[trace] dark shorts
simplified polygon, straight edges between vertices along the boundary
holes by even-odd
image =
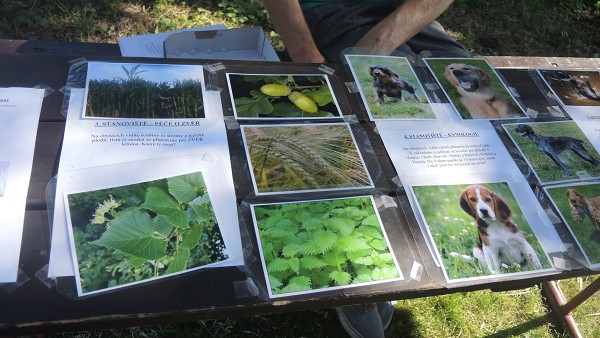
[[[354,46],[370,29],[392,12],[399,6],[398,1],[379,1],[359,4],[353,3],[339,3],[314,7],[303,12],[317,46],[328,62],[341,63],[343,58],[342,51]],[[431,52],[433,56],[462,57],[470,57],[470,53],[461,45],[450,37],[439,23],[434,21],[407,42],[397,48],[398,55],[411,56],[416,56],[422,51],[426,50]]]

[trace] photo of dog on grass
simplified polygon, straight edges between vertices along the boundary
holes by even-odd
[[[581,177],[600,176],[600,156],[578,125],[572,121],[564,122],[551,122],[504,124],[503,127],[533,170],[541,183],[569,180]]]
[[[526,117],[517,103],[493,69],[484,59],[461,59],[429,58],[424,60],[462,119],[496,119]]]
[[[540,270],[551,267],[549,261],[523,213],[508,184],[504,182],[494,183],[423,186],[413,186],[412,189],[418,202],[420,212],[425,222],[448,281],[452,282],[472,278]]]
[[[584,185],[570,185],[548,188],[545,189],[562,218],[566,223],[569,230],[582,250],[589,265],[593,266],[600,267],[600,184],[588,184]]]
[[[426,95],[414,71],[406,58],[402,57],[363,55],[346,55],[350,68],[357,83],[361,97],[371,120],[384,119],[435,119],[435,115]]]

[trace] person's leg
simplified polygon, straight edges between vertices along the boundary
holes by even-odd
[[[375,25],[398,7],[398,2],[390,1],[382,1],[373,3],[362,4],[348,3],[340,3],[315,7],[304,11],[305,17],[317,46],[328,62],[341,63],[343,51],[353,46]],[[419,33],[405,44],[398,47],[397,51],[407,56],[415,56],[424,51],[428,51],[435,56],[462,57],[470,57],[469,51],[449,36],[438,22],[434,21],[426,27]]]
[[[341,307],[336,309],[340,323],[351,338],[384,338],[384,327],[381,316],[380,316],[378,303],[371,303],[367,304],[363,304]],[[386,309],[386,319],[388,326],[391,319]]]

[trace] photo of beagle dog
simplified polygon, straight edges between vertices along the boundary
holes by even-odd
[[[384,97],[386,96],[400,100],[405,101],[402,91],[405,91],[412,95],[414,102],[421,103],[421,101],[417,95],[413,86],[407,81],[401,77],[389,67],[378,65],[371,65],[369,68],[369,73],[373,80],[372,85],[375,91],[375,103],[378,105],[384,102]]]
[[[482,185],[470,185],[460,192],[459,204],[462,210],[475,220],[480,240],[473,247],[473,255],[493,274],[499,273],[502,265],[510,266],[515,263],[522,267],[528,266],[538,269],[542,267],[539,257],[524,235],[512,219],[513,213],[509,206],[500,195]]]
[[[456,90],[460,96],[460,101],[467,110],[473,119],[486,119],[509,118],[522,116],[520,110],[516,107],[503,96],[490,86],[492,77],[481,68],[476,66],[463,63],[451,63],[446,66],[444,73],[445,78]]]

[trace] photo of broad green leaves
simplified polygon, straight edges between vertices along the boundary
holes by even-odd
[[[523,137],[513,129],[520,124],[504,124],[503,127],[526,159],[540,181],[542,183],[562,181],[579,178],[580,172],[585,172],[587,175],[595,177],[600,176],[600,167],[594,166],[581,158],[568,149],[558,154],[559,157],[572,173],[566,173],[543,151],[539,149],[536,143],[527,137]],[[593,158],[600,160],[600,155],[575,121],[567,121],[565,122],[550,122],[528,123],[520,123],[530,126],[536,134],[544,136],[556,137],[565,136],[572,137],[577,139],[583,141],[583,146]]]
[[[332,90],[326,76],[322,75],[267,75],[245,74],[227,74],[236,117],[241,120],[250,118],[257,119],[308,119],[340,117],[340,112],[335,102]]]
[[[356,197],[343,199],[310,201],[267,205],[255,205],[252,209],[260,243],[263,262],[266,269],[271,294],[275,296],[301,292],[305,292],[402,278],[389,247],[371,197]]]
[[[83,294],[111,288],[197,268],[228,259],[225,246],[201,172],[189,174],[130,185],[71,194],[67,195],[73,242],[77,259],[80,287]]]
[[[600,232],[588,216],[580,217],[575,217],[572,210],[566,193],[568,189],[574,189],[578,191],[587,199],[591,200],[600,196],[600,184],[585,184],[587,185],[565,186],[553,188],[545,188],[548,194],[557,208],[588,259],[591,264],[600,264]]]
[[[90,69],[88,77],[85,117],[100,118],[125,118],[164,119],[205,118],[202,93],[202,67],[197,65],[173,65],[94,62],[89,64]]]
[[[269,193],[367,187],[373,186],[348,125],[344,124],[319,124],[317,125],[286,125],[242,126],[248,159],[251,167],[257,193]]]
[[[456,280],[491,275],[488,269],[475,258],[469,263],[462,257],[454,254],[473,256],[472,246],[479,242],[478,231],[473,219],[460,208],[459,199],[462,190],[471,184],[453,185],[413,186],[413,190],[429,231],[449,280]],[[539,242],[532,231],[511,190],[507,183],[485,183],[481,185],[499,194],[509,206],[513,214],[512,218],[536,252],[544,269],[551,266]],[[501,266],[501,273],[517,273],[531,270],[528,266],[522,268],[516,264],[509,266]]]
[[[389,57],[361,55],[348,55],[347,58],[355,78],[359,86],[363,99],[372,119],[436,119],[435,115],[427,97],[417,77],[411,67],[406,58],[400,57]],[[421,102],[417,102],[413,99],[412,95],[405,91],[402,94],[406,100],[402,101],[385,96],[384,103],[378,105],[375,101],[376,95],[373,86],[373,79],[370,74],[369,68],[374,65],[381,65],[389,68],[410,84],[415,90],[415,92]]]

